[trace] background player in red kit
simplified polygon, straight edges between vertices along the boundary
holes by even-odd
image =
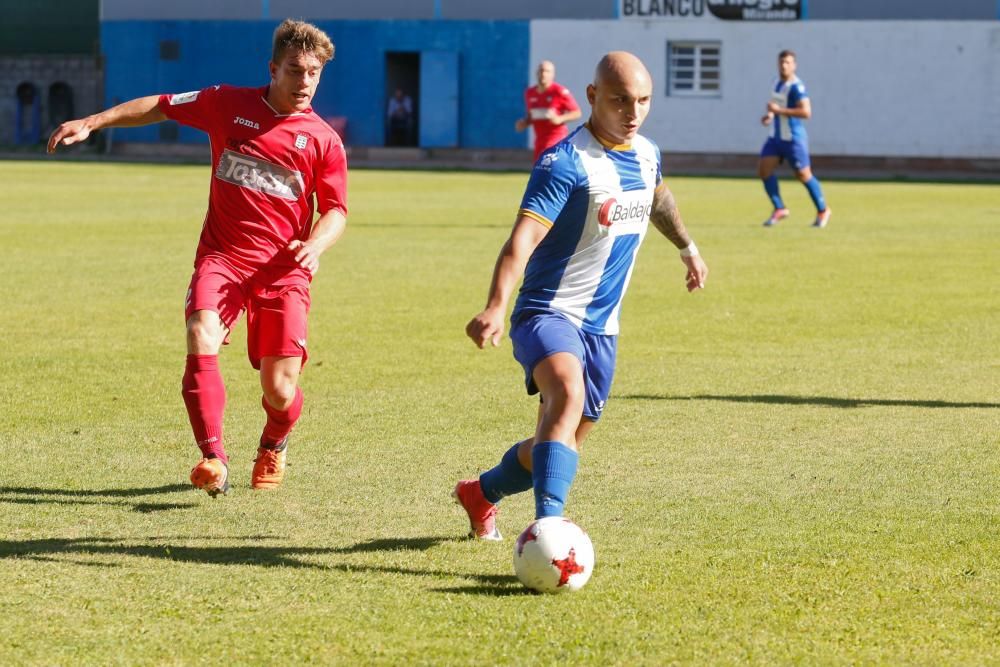
[[[520,132],[531,126],[535,132],[534,155],[533,162],[537,161],[542,152],[559,142],[568,135],[567,123],[580,118],[582,114],[575,100],[568,89],[554,81],[555,67],[551,61],[542,61],[537,68],[537,85],[529,86],[525,91],[526,116],[516,120],[515,129]]]
[[[341,138],[313,112],[311,105],[325,63],[333,57],[334,47],[327,35],[311,24],[287,19],[275,30],[269,84],[260,88],[240,88],[222,85],[188,93],[138,98],[89,117],[65,122],[51,134],[47,150],[84,141],[92,131],[107,127],[139,126],[171,119],[207,132],[211,140],[213,173],[207,212],[196,255],[195,268],[185,302],[188,352],[182,390],[194,435],[203,457],[191,472],[191,482],[214,497],[229,490],[229,472],[222,425],[226,393],[216,357],[241,313],[247,312],[248,355],[260,373],[266,419],[252,474],[253,489],[276,488],[283,479],[288,436],[302,411],[303,396],[296,383],[306,359],[307,316],[310,304],[309,286],[321,254],[339,239],[346,225],[346,157]]]

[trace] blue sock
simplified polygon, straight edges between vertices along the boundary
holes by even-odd
[[[764,180],[763,181],[764,187],[775,209],[781,209],[785,207],[779,193],[779,184],[777,175],[773,174]]]
[[[497,466],[481,474],[479,479],[484,496],[490,503],[497,504],[503,497],[525,491],[532,488],[533,482],[531,472],[524,468],[517,458],[517,451],[520,443],[517,443],[506,452]]]
[[[536,511],[536,519],[551,516],[562,516],[565,502],[576,473],[579,456],[577,452],[562,443],[555,441],[547,441],[535,444],[532,450],[533,481]]]
[[[804,184],[818,212],[826,211],[826,204],[819,181],[813,176],[809,181]]]

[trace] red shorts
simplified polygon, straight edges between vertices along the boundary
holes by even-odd
[[[216,312],[228,330],[232,330],[243,311],[247,311],[247,342],[249,360],[255,369],[260,369],[261,358],[269,356],[288,357],[301,357],[303,367],[308,359],[306,347],[308,314],[311,304],[308,284],[274,285],[260,284],[217,257],[207,257],[196,263],[185,301],[185,322],[196,310],[207,310]],[[230,342],[228,331],[224,343]]]

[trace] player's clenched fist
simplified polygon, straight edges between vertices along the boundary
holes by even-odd
[[[311,244],[297,239],[290,242],[287,247],[287,251],[294,254],[294,261],[307,270],[314,274],[318,272],[320,251]]]
[[[494,347],[498,346],[504,330],[503,319],[503,312],[487,309],[476,316],[466,325],[466,333],[480,349],[484,348],[488,340]]]

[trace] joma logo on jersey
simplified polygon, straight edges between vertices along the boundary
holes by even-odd
[[[304,191],[304,184],[301,173],[269,162],[231,151],[227,149],[222,154],[215,174],[216,178],[236,185],[282,198],[291,201],[299,200]]]
[[[610,227],[616,223],[641,222],[649,218],[652,211],[652,202],[635,200],[631,202],[620,203],[613,197],[604,201],[598,212],[598,223],[604,227]]]
[[[256,130],[260,129],[259,123],[237,116],[234,119],[234,124],[240,125]]]

